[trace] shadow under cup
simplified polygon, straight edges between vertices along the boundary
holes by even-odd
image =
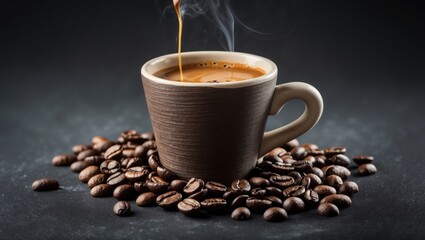
[[[194,177],[221,182],[227,184],[234,180],[246,177],[255,166],[258,156],[266,122],[276,84],[277,68],[273,62],[265,58],[245,53],[225,52],[188,52],[182,54],[183,64],[190,64],[208,61],[219,61],[240,63],[258,67],[264,70],[265,74],[260,77],[243,81],[223,83],[194,83],[170,81],[156,77],[152,75],[160,70],[178,65],[178,55],[174,54],[159,57],[149,61],[142,68],[142,81],[148,108],[157,144],[160,161],[162,165],[184,179]]]

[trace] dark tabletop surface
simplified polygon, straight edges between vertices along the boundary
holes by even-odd
[[[424,235],[425,207],[424,150],[424,110],[425,44],[424,3],[419,1],[245,1],[233,1],[232,6],[240,21],[235,25],[235,50],[264,56],[276,62],[279,68],[279,82],[304,81],[316,86],[323,95],[325,106],[322,118],[317,126],[299,139],[303,142],[313,142],[322,147],[343,145],[347,147],[348,155],[369,154],[374,156],[379,173],[368,177],[351,177],[359,184],[360,192],[353,197],[353,205],[335,218],[320,217],[314,210],[290,216],[287,222],[273,224],[263,221],[259,215],[246,222],[233,221],[229,216],[214,216],[208,219],[190,219],[176,212],[166,212],[159,208],[139,208],[133,203],[134,215],[124,218],[116,217],[112,211],[114,198],[96,199],[89,196],[87,188],[67,167],[59,168],[51,165],[52,155],[70,151],[73,144],[89,142],[93,134],[115,138],[122,130],[133,129],[150,132],[151,127],[139,75],[141,65],[151,58],[176,51],[176,36],[177,22],[174,15],[164,9],[172,1],[33,1],[9,1],[0,3],[0,110],[0,239],[79,239],[94,238],[117,239],[192,239],[196,238],[215,239],[317,239],[421,239]],[[187,18],[183,50],[224,50],[219,41],[221,37],[214,27],[200,24],[202,20]],[[277,116],[269,118],[267,129],[272,129],[292,120],[302,112],[302,104],[294,100]],[[57,178],[63,188],[52,192],[33,192],[30,185],[34,180],[43,177]],[[256,33],[243,28],[241,23],[256,29],[269,34]]]

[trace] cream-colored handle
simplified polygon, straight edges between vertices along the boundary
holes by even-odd
[[[290,82],[292,83],[287,83],[276,86],[274,93],[269,115],[276,115],[288,101],[295,99],[301,99],[305,104],[305,109],[303,114],[296,120],[286,125],[271,131],[265,132],[262,143],[260,148],[259,157],[261,157],[274,148],[284,145],[287,142],[301,135],[309,130],[317,123],[321,116],[323,109],[323,101],[321,95],[317,89],[307,83],[299,82]]]

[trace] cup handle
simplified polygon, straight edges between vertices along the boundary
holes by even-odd
[[[299,82],[291,82],[276,86],[273,97],[269,113],[269,115],[276,115],[288,101],[295,99],[301,99],[305,104],[305,109],[302,115],[294,121],[284,126],[264,133],[262,142],[259,153],[259,157],[261,157],[274,148],[281,146],[293,139],[298,137],[309,130],[317,123],[321,116],[323,109],[323,101],[321,95],[317,89],[307,83]]]

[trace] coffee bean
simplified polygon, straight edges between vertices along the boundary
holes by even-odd
[[[94,145],[100,143],[106,142],[110,142],[111,141],[107,138],[102,136],[94,136],[92,139],[92,144]]]
[[[93,149],[87,149],[89,150],[85,150],[81,152],[77,155],[77,159],[78,161],[82,161],[86,158],[92,156],[98,155],[99,153],[99,152]]]
[[[248,197],[250,198],[246,199],[246,206],[251,210],[254,212],[263,212],[267,209],[272,206],[272,202],[270,200],[264,199],[259,199],[252,197]]]
[[[339,208],[346,208],[350,206],[351,206],[352,202],[350,198],[346,195],[342,194],[333,194],[323,198],[320,202],[320,204],[329,203],[331,203],[335,205]]]
[[[324,176],[324,173],[323,172],[320,168],[316,167],[313,167],[310,171],[310,173],[317,175],[321,180]]]
[[[76,173],[80,173],[82,170],[91,165],[89,162],[81,161],[77,161],[73,162],[70,166],[70,170]]]
[[[157,176],[153,176],[155,177],[152,177],[150,182],[147,182],[147,186],[149,190],[157,194],[161,194],[167,191],[169,187],[169,183],[168,183],[161,178]]]
[[[148,189],[147,184],[147,183],[143,181],[144,182],[135,182],[133,185],[133,186],[136,191],[136,192],[140,193],[144,193],[150,190]]]
[[[84,144],[77,144],[79,145],[74,145],[72,148],[73,153],[76,155],[77,155],[81,152],[92,148],[92,146]]]
[[[303,172],[310,172],[312,168],[312,163],[308,161],[302,160],[298,160],[300,161],[296,161],[291,164],[295,171]]]
[[[35,191],[47,191],[59,189],[59,184],[56,180],[48,178],[43,178],[37,180],[32,183],[32,189]]]
[[[305,189],[309,189],[310,188],[311,178],[308,176],[304,176],[303,178],[302,176],[301,187],[302,185]]]
[[[143,162],[140,158],[134,157],[130,158],[126,158],[128,159],[128,162],[127,162],[126,166],[127,170],[129,168],[140,166],[144,165],[143,164]]]
[[[138,166],[134,167],[128,168],[126,172],[125,171],[125,176],[129,181],[136,182],[141,181],[145,181],[147,177],[150,172],[148,169],[142,166]]]
[[[359,187],[358,186],[355,182],[349,181],[345,181],[340,187],[338,191],[338,193],[348,195],[346,196],[351,196],[353,194],[358,192],[359,191]]]
[[[319,148],[316,144],[312,143],[305,143],[300,146],[303,147],[307,150],[319,150]]]
[[[271,176],[269,180],[270,180],[271,185],[275,186],[276,187],[281,189],[284,188],[291,186],[295,183],[295,179],[289,176],[281,175],[277,175],[279,176]]]
[[[297,213],[303,211],[305,204],[303,200],[301,198],[297,197],[290,197],[283,201],[283,208],[289,213]]]
[[[238,192],[231,189],[229,189],[223,194],[223,198],[228,202],[231,202],[237,197],[241,195],[246,195],[241,192]]]
[[[319,205],[319,206],[317,210],[320,215],[331,217],[338,216],[339,214],[339,210],[337,206],[331,203],[326,203]]]
[[[276,162],[277,161],[283,161],[280,159],[287,151],[284,149],[279,147],[272,150],[265,155],[263,159],[272,163]]]
[[[155,140],[155,137],[153,132],[144,132],[140,134],[142,138],[144,138],[146,141]]]
[[[320,199],[318,193],[311,189],[309,189],[304,193],[303,198],[306,204],[310,206],[314,206],[318,204]]]
[[[312,163],[311,164],[311,166],[314,166],[316,163],[316,158],[313,156],[308,156],[302,160],[304,161]]]
[[[127,180],[124,173],[118,172],[115,173],[111,175],[107,178],[107,184],[113,187],[114,187],[127,183]]]
[[[156,205],[156,199],[158,196],[158,195],[152,192],[146,192],[139,195],[136,200],[136,204],[141,207],[153,206]]]
[[[270,186],[271,187],[267,187],[265,188],[266,190],[266,195],[270,195],[278,197],[281,197],[282,195],[282,190],[278,188]]]
[[[131,206],[128,202],[124,201],[119,201],[114,205],[113,209],[114,213],[119,216],[127,216],[131,214]]]
[[[68,166],[72,164],[73,162],[77,161],[77,159],[74,155],[60,154],[62,155],[57,155],[52,158],[52,164],[55,166]]]
[[[265,178],[261,177],[253,177],[249,179],[249,182],[252,188],[258,188],[256,187],[264,188],[269,186],[270,184],[269,180]]]
[[[347,179],[351,174],[351,172],[345,167],[336,165],[332,165],[327,168],[325,172],[324,171],[325,176],[334,175],[340,176],[343,180]]]
[[[190,195],[191,195],[201,190],[204,186],[204,181],[201,179],[195,178],[191,178],[188,182],[186,186],[185,186],[183,190],[185,194]]]
[[[79,180],[82,182],[87,183],[91,177],[100,173],[99,167],[97,166],[88,166],[80,172],[79,176]]]
[[[130,200],[134,199],[137,193],[134,188],[133,185],[128,184],[124,184],[115,188],[115,189],[113,192],[113,197],[119,200]]]
[[[326,148],[325,147],[324,152],[327,157],[332,157],[334,155],[341,154],[345,154],[347,150],[345,149],[347,148],[343,147],[339,146],[341,147],[332,147]]]
[[[187,181],[179,179],[175,179],[177,180],[173,180],[170,184],[170,190],[171,190],[179,192],[183,192],[183,188],[186,186],[187,182]]]
[[[120,137],[122,138],[122,142],[130,142],[138,144],[142,144],[148,139],[145,139],[143,135],[134,130],[129,130],[121,133]]]
[[[351,161],[350,160],[346,155],[342,154],[336,154],[338,155],[334,155],[330,158],[329,159],[329,164],[338,165],[346,167],[348,167]]]
[[[293,171],[289,173],[288,172],[288,176],[289,176],[293,178],[295,179],[293,180],[297,180],[296,181],[302,178],[301,174],[299,172]]]
[[[308,149],[306,148],[308,155],[311,156],[312,156],[316,157],[322,155],[326,154],[324,152],[324,150],[318,149]],[[317,162],[317,157],[316,159]]]
[[[286,188],[282,191],[282,195],[286,198],[291,197],[297,197],[301,196],[305,193],[306,189],[302,186],[300,185],[296,185],[294,186],[293,186]]]
[[[272,176],[278,176],[279,174],[269,171],[262,171],[258,172],[257,176],[260,177],[266,178],[268,179]]]
[[[295,148],[299,146],[300,145],[298,140],[296,139],[294,139],[290,141],[283,145],[282,148],[283,148],[287,151],[290,151]]]
[[[322,168],[325,165],[326,161],[327,158],[323,155],[320,155],[315,157],[316,161],[314,165],[314,167]]]
[[[121,145],[117,144],[110,147],[105,151],[105,155],[104,155],[106,159],[119,159],[121,157],[123,149]]]
[[[334,189],[339,189],[339,188],[343,183],[343,182],[342,178],[336,175],[331,175],[327,177],[324,180],[324,184],[328,185],[329,186],[336,188]]]
[[[272,206],[274,206],[278,207],[282,206],[283,202],[282,201],[279,197],[273,196],[266,196],[264,197],[263,198],[263,199],[270,200],[272,202]]]
[[[241,196],[237,196],[231,203],[231,208],[234,209],[240,207],[245,207],[246,205],[246,200],[250,197],[247,195],[239,195]]]
[[[177,208],[178,206],[179,211],[185,215],[189,216],[193,216],[200,212],[199,211],[201,207],[201,205],[197,200],[189,198],[186,198],[178,203]]]
[[[208,190],[208,193],[213,196],[219,197],[223,196],[223,194],[227,191],[227,187],[224,185],[220,183],[212,181],[208,181],[205,185],[205,186]]]
[[[249,209],[245,207],[239,207],[235,209],[234,209],[231,214],[231,218],[235,220],[241,221],[250,219],[251,217],[251,213]]]
[[[158,176],[156,171],[153,171],[149,173],[147,179],[150,180],[154,177],[157,176],[155,177],[160,177]]]
[[[152,170],[156,171],[158,166],[159,166],[159,161],[158,156],[154,155],[153,155],[149,157],[148,162],[149,166],[153,169]]]
[[[171,182],[173,180],[178,178],[176,174],[169,170],[161,166],[158,166],[156,170],[159,176],[165,180],[169,182]]]
[[[335,188],[330,186],[324,185],[319,185],[314,188],[314,191],[318,193],[319,197],[321,198],[325,197],[329,195],[336,194],[337,192]]]
[[[251,196],[257,198],[261,198],[265,196],[266,194],[266,190],[261,188],[255,188],[251,190],[250,193]]]
[[[103,162],[102,163],[100,166],[100,171],[105,174],[110,175],[120,171],[121,170],[121,166],[119,161],[115,160],[108,159]]]
[[[291,150],[291,154],[294,159],[298,160],[305,159],[303,158],[307,157],[307,152],[305,148],[303,147],[297,147]]]
[[[160,195],[156,198],[156,202],[157,204],[165,209],[171,210],[176,208],[179,201],[180,202],[182,199],[182,194],[179,193],[175,191],[170,191]]]
[[[86,158],[82,161],[85,162],[86,162],[90,165],[98,165],[98,166],[105,161],[105,158],[102,156],[90,156]]]
[[[320,177],[315,174],[311,173],[306,174],[310,179],[310,188],[313,188],[323,183],[322,182],[322,181]]]
[[[288,174],[290,172],[295,170],[294,165],[293,167],[292,163],[277,162],[273,164],[272,164],[270,168],[273,172],[284,175],[284,174]]]
[[[91,188],[100,184],[106,183],[107,176],[105,174],[101,173],[100,173],[96,175],[95,175],[89,179],[88,183],[88,187]]]
[[[285,221],[288,217],[288,215],[284,208],[277,207],[271,207],[266,210],[263,215],[263,219],[270,222],[278,222]]]
[[[356,155],[358,156],[353,156],[352,158],[354,162],[358,165],[366,164],[371,163],[373,162],[374,158],[373,156],[361,155]]]
[[[204,188],[206,189],[203,189],[187,197],[189,198],[196,199],[194,200],[200,201],[204,200],[208,192],[208,189]]]
[[[206,210],[207,212],[214,213],[218,213],[223,211],[227,207],[227,203],[225,199],[221,198],[209,198],[202,201],[201,204],[202,209]]]
[[[94,186],[90,191],[90,195],[93,197],[106,197],[111,195],[114,188],[107,184],[101,184]]]
[[[377,172],[377,168],[372,164],[363,164],[357,167],[357,173],[362,176],[366,176],[374,174]]]
[[[238,192],[244,193],[248,193],[251,189],[251,187],[249,183],[246,179],[241,179],[239,180],[234,180],[231,185],[232,190]]]
[[[114,143],[110,141],[105,141],[103,142],[99,142],[93,145],[93,149],[97,150],[99,152],[104,152],[109,148],[114,145]]]

